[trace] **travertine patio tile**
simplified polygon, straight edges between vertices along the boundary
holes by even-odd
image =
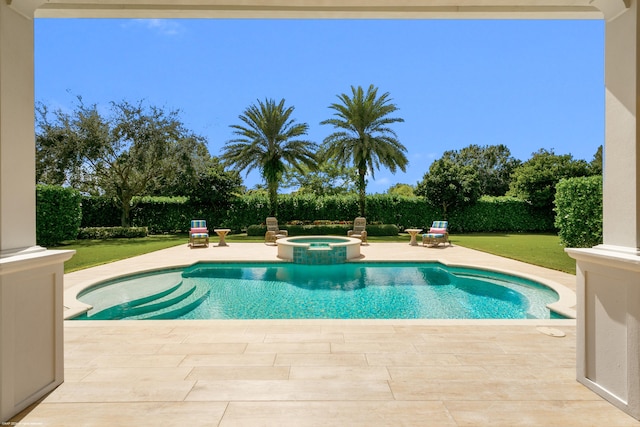
[[[84,368],[66,368],[64,372],[64,377],[65,381],[72,382],[76,382],[80,381],[92,372],[95,369],[91,367],[86,367]]]
[[[245,353],[249,354],[250,353],[331,353],[331,344],[327,343],[322,343],[312,342],[310,343],[298,342],[296,343],[249,343],[246,348]]]
[[[367,366],[367,362],[364,354],[346,354],[277,354],[274,366],[305,366],[309,367],[316,366],[323,366],[327,367],[334,366]]]
[[[369,342],[335,343],[331,344],[331,353],[355,353],[359,352],[368,353],[409,353],[416,354],[417,351],[413,344],[400,342],[386,341],[380,341],[378,342],[373,341]]]
[[[419,353],[415,354],[411,353],[367,353],[366,357],[368,365],[373,366],[401,366],[405,367],[420,366],[461,365],[461,364],[456,355],[450,354],[443,354],[437,353],[429,354]]]
[[[554,377],[556,381],[568,382],[572,383],[576,381],[576,373],[575,366],[571,367],[561,367],[549,365],[530,365],[525,367],[513,365],[498,365],[500,366],[485,367],[489,375],[493,379],[508,378],[513,381],[520,380],[547,380]]]
[[[43,402],[50,403],[66,402],[70,403],[89,402],[141,402],[146,401],[163,402],[172,402],[183,401],[187,394],[194,387],[195,381],[171,381],[156,380],[152,381],[108,382],[65,382],[45,398]]]
[[[193,367],[186,380],[206,380],[210,381],[219,380],[285,380],[290,378],[290,367],[252,366],[247,366],[231,367],[227,366],[221,367],[199,366],[201,367]]]
[[[258,353],[253,354],[210,354],[206,355],[198,354],[191,354],[185,357],[180,366],[273,366],[276,354]]]
[[[356,321],[351,322],[337,323],[333,322],[322,327],[322,333],[333,333],[354,334],[361,333],[384,334],[389,334],[391,335],[397,333],[393,325],[383,324],[372,324],[360,323]]]
[[[264,342],[265,334],[259,333],[252,333],[236,334],[219,331],[221,332],[197,333],[191,334],[185,338],[184,343],[194,344],[211,343],[224,343],[222,344],[235,343]]]
[[[120,368],[133,367],[150,367],[166,368],[179,366],[184,358],[184,355],[171,355],[155,354],[133,355],[119,355],[110,355],[100,356],[94,359],[91,364],[97,368],[108,367],[116,367]]]
[[[341,343],[345,341],[343,333],[334,333],[283,333],[267,334],[264,339],[264,343],[281,343],[288,342],[293,343],[297,342],[312,343],[312,342]]]
[[[456,354],[455,357],[461,364],[468,365],[477,365],[491,367],[506,365],[513,365],[523,369],[527,369],[532,365],[552,366],[556,366],[556,360],[552,361],[543,354],[529,353],[513,353],[505,354],[478,353],[474,354]],[[572,364],[575,369],[575,355],[572,355],[573,360]]]
[[[343,366],[333,366],[329,367],[291,367],[289,378],[293,380],[390,380],[389,372],[386,367],[382,366],[375,367],[371,366],[359,366],[355,367],[351,366],[347,367]]]
[[[166,355],[176,355],[199,354],[203,355],[212,354],[243,354],[248,344],[242,342],[236,343],[206,343],[186,342],[184,343],[163,345],[158,351],[159,354]]]
[[[637,427],[640,423],[604,401],[549,401],[528,400],[524,401],[494,401],[490,402],[456,401],[448,401],[444,403],[459,427],[491,426],[496,427],[582,427],[586,426],[601,427]]]
[[[197,381],[197,382],[186,398],[185,401],[266,401],[287,400],[291,401],[312,400],[352,401],[357,400],[393,400],[387,381],[312,380],[258,381],[229,380],[217,381]]]
[[[441,366],[431,365],[433,366],[415,367],[388,367],[389,373],[393,381],[438,380],[454,380],[463,378],[468,381],[475,380],[487,380],[492,377],[483,367],[473,366],[458,366],[454,365],[448,366]]]
[[[123,340],[118,340],[114,341],[108,340],[103,340],[102,342],[94,343],[88,342],[78,343],[71,348],[65,349],[65,355],[73,356],[91,354],[95,355],[104,354],[117,354],[130,355],[134,354],[138,355],[151,354],[156,354],[162,346],[162,344],[147,344],[129,343]]]
[[[215,426],[222,417],[227,406],[227,402],[172,402],[168,404],[164,402],[126,402],[122,403],[43,403],[36,406],[28,413],[27,420],[24,425],[47,427],[76,427],[80,426],[103,427],[126,426],[174,426],[207,427]]]
[[[467,400],[472,401],[476,400],[491,401],[514,400],[600,400],[596,395],[577,382],[567,383],[559,382],[552,379],[548,381],[528,381],[490,380],[486,381],[466,380],[461,377],[455,380],[444,380],[422,381],[416,380],[390,381],[390,385],[397,400]]]
[[[162,378],[162,381],[180,381],[186,379],[192,368],[190,367],[174,367],[170,368],[160,367],[121,367],[119,368],[114,367],[110,368],[98,368],[94,370],[81,381],[86,382],[113,382],[150,381]]]
[[[347,343],[370,342],[381,342],[404,343],[410,343],[408,344],[419,343],[424,344],[425,342],[421,334],[411,333],[395,333],[391,334],[385,333],[381,334],[371,333],[344,333],[344,342]]]
[[[230,402],[219,427],[244,427],[267,426],[292,427],[324,427],[329,426],[374,427],[421,426],[426,425],[444,427],[456,427],[455,423],[444,406],[442,402],[399,402],[395,401],[381,402],[353,402],[330,401],[326,402]]]
[[[433,343],[419,344],[414,344],[417,351],[421,353],[453,353],[457,354],[472,353],[495,353],[500,354],[504,352],[500,346],[494,342],[472,341],[455,341],[453,342],[442,342],[437,344]]]

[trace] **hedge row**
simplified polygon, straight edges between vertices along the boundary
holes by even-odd
[[[75,239],[80,225],[82,212],[80,203],[81,199],[80,193],[73,189],[56,186],[42,185],[36,186],[36,238],[37,244],[44,246],[54,245],[65,240]]]
[[[603,229],[602,223],[603,211],[602,176],[592,176],[579,178],[563,179],[556,186],[555,208],[556,212],[555,224],[558,228],[561,242],[567,247],[592,247],[603,242]]]
[[[343,224],[311,225],[279,225],[279,229],[287,230],[289,236],[314,235],[347,235],[348,231],[353,229],[353,224],[349,225]],[[399,232],[398,227],[394,224],[368,224],[366,228],[368,236],[397,236]],[[266,232],[266,225],[250,225],[247,230],[248,236],[264,236]]]
[[[248,226],[264,224],[269,212],[267,197],[263,195],[246,195],[230,202],[230,209],[217,209],[213,207],[193,204],[184,199],[156,198],[138,199],[132,213],[132,226],[148,227],[150,233],[187,231],[191,219],[205,219],[210,228],[229,228],[236,232],[247,230]],[[553,212],[546,212],[535,209],[526,202],[511,197],[486,197],[480,199],[476,204],[457,212],[452,212],[448,218],[451,232],[487,232],[498,231],[537,232],[554,230]],[[421,197],[406,197],[391,195],[373,195],[367,197],[367,219],[369,224],[395,224],[401,232],[406,228],[428,228],[433,221],[443,219],[437,210]],[[351,222],[358,216],[357,196],[337,196],[319,197],[288,195],[279,195],[278,220],[282,225],[292,221],[310,222],[321,219],[340,220]],[[83,199],[83,227],[94,227],[119,225],[119,213],[104,200]]]
[[[81,228],[78,233],[77,238],[80,239],[90,239],[101,240],[115,238],[128,238],[145,237],[148,235],[148,231],[146,227],[89,227],[87,228]]]

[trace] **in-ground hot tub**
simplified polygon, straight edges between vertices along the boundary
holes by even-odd
[[[278,252],[278,257],[285,260],[290,260],[295,263],[304,264],[332,264],[343,263],[348,260],[358,258],[361,256],[360,252],[361,240],[356,238],[335,236],[297,236],[282,238],[277,240]]]

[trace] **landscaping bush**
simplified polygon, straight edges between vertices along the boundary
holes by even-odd
[[[428,229],[433,221],[447,219],[450,223],[450,232],[487,232],[498,231],[537,232],[554,230],[554,218],[548,212],[534,208],[527,202],[511,197],[483,197],[473,205],[450,213],[448,218],[443,218],[440,212],[421,197],[410,197],[386,194],[367,195],[367,229],[370,235],[378,232],[368,226],[375,224],[391,224],[403,231],[407,228],[419,228]],[[147,227],[152,235],[166,232],[187,231],[191,219],[206,219],[209,228],[230,228],[234,234],[243,231],[251,225],[263,224],[269,213],[267,195],[259,193],[250,193],[231,201],[228,209],[192,203],[185,198],[150,197],[137,200],[131,215],[132,225]],[[347,227],[324,230],[313,230],[317,234],[341,234],[352,225],[354,218],[358,216],[358,201],[356,195],[315,197],[305,195],[285,194],[278,197],[278,219],[281,226],[291,225],[306,225],[323,218],[333,218],[346,221]],[[83,203],[83,214],[92,219],[83,222],[83,227],[120,225],[117,209],[114,224],[113,206],[105,199]],[[290,234],[305,233],[305,229],[289,229]],[[389,236],[393,230],[379,232]],[[256,230],[257,235],[265,234]],[[299,224],[290,223],[298,220]],[[98,219],[106,221],[101,224]]]
[[[148,229],[145,227],[89,227],[80,229],[78,233],[78,239],[83,239],[102,240],[114,238],[131,238],[146,237],[148,234]]]
[[[110,198],[101,197],[82,196],[82,220],[81,227],[104,227],[121,226],[121,213]]]
[[[318,235],[331,235],[346,236],[348,231],[354,228],[352,223],[350,224],[321,224],[317,225],[313,224],[295,224],[279,225],[279,229],[287,230],[289,236]],[[397,236],[399,232],[398,226],[392,224],[367,224],[366,228],[368,236]],[[247,234],[250,236],[264,236],[266,232],[266,225],[252,225],[247,228]]]
[[[484,196],[474,204],[459,211],[452,212],[449,218],[450,231],[455,232],[524,232],[543,232],[554,231],[554,218],[546,210],[533,207],[530,203],[513,197],[503,196],[498,197],[490,196]]]
[[[55,245],[65,240],[75,239],[81,223],[82,214],[81,203],[81,196],[79,192],[70,188],[64,188],[59,186],[39,185],[36,188],[36,238],[37,244],[45,246]]]
[[[558,234],[562,243],[569,247],[592,247],[602,243],[603,232],[602,227],[602,176],[585,177],[564,179],[556,185],[555,208],[556,214],[555,225],[559,230]]]

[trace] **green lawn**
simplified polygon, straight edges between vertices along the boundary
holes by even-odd
[[[575,274],[575,261],[566,255],[557,235],[549,234],[510,234],[488,233],[484,234],[451,235],[451,240],[453,244],[494,254],[553,269]],[[95,266],[178,245],[187,244],[188,238],[186,234],[178,235],[150,236],[146,238],[124,239],[115,239],[103,241],[80,240],[67,243],[51,249],[75,249],[77,254],[65,263],[65,273]],[[264,242],[263,238],[243,235],[229,235],[226,240],[230,242]],[[369,242],[408,242],[408,234],[396,237],[369,237]]]
[[[65,273],[96,266],[123,259],[155,251],[182,244],[186,245],[188,241],[187,234],[183,235],[151,236],[144,238],[98,240],[76,240],[50,249],[73,249],[77,252],[69,261],[65,262]]]
[[[453,235],[450,238],[453,244],[521,261],[528,263],[573,274],[576,272],[575,261],[566,254],[558,236],[553,234],[525,234],[477,233],[479,234]]]

